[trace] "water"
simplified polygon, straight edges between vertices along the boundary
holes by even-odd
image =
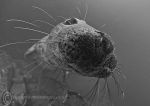
[[[125,89],[125,95],[126,95],[124,100],[120,100],[120,97],[118,97],[116,89],[112,83],[111,85],[112,89],[112,93],[116,106],[140,106],[142,105],[149,106],[150,104],[149,100],[150,96],[149,92],[150,86],[148,85],[150,80],[149,65],[150,60],[149,57],[150,52],[149,45],[149,39],[150,41],[149,33],[150,23],[149,6],[150,2],[146,0],[121,0],[123,1],[115,0],[88,0],[89,8],[88,14],[86,19],[89,24],[101,30],[112,34],[112,37],[115,42],[116,46],[116,53],[118,57],[119,61],[122,65],[122,71],[127,75],[127,81],[121,81],[122,85]],[[6,23],[5,20],[12,18],[24,19],[30,21],[33,19],[43,19],[48,21],[56,25],[56,23],[31,7],[33,5],[39,6],[44,8],[50,13],[55,16],[60,15],[67,16],[79,16],[73,7],[78,6],[79,2],[74,0],[28,0],[1,0],[0,3],[0,44],[4,44],[9,42],[20,41],[31,38],[42,38],[41,34],[30,32],[32,31],[25,31],[13,29],[13,26],[28,26],[28,25],[16,22]],[[95,80],[86,78],[76,75],[72,75],[69,82],[72,87],[78,91],[83,92],[83,93],[87,92]],[[22,55],[31,44],[25,44],[27,45],[13,46],[5,48],[5,50],[12,54],[13,57],[18,58],[22,58]],[[41,25],[42,26],[41,30],[49,32],[51,28],[47,26]],[[99,27],[104,24],[106,24],[106,27],[102,28]],[[82,5],[81,7],[82,11],[84,8]],[[57,20],[62,21],[61,18]]]

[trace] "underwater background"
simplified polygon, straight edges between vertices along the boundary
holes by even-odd
[[[114,83],[110,80],[111,92],[115,106],[150,106],[150,45],[150,1],[148,0],[87,0],[88,5],[89,7],[87,16],[86,20],[88,24],[100,30],[110,34],[115,43],[116,50],[115,52],[118,58],[118,60],[121,65],[121,71],[126,75],[127,79],[125,80],[120,77],[120,82],[125,91],[125,96],[124,100],[119,97],[117,93],[117,89]],[[23,41],[27,39],[38,39],[46,36],[39,33],[34,32],[25,30],[15,29],[12,27],[17,26],[28,27],[33,28],[33,27],[23,23],[19,22],[6,22],[6,20],[11,19],[19,19],[29,21],[31,22],[36,19],[41,19],[49,22],[55,25],[64,20],[58,18],[56,19],[60,22],[55,22],[44,14],[32,8],[33,5],[40,7],[44,9],[49,13],[55,17],[57,16],[72,17],[80,17],[78,13],[75,8],[78,6],[81,10],[82,16],[83,18],[85,11],[85,5],[83,1],[79,0],[0,0],[0,45],[5,44],[10,42]],[[71,87],[77,91],[84,92],[88,92],[90,88],[94,83],[95,79],[83,77],[79,75],[73,75],[69,78],[69,82]],[[18,59],[23,59],[23,55],[26,50],[32,45],[30,44],[18,44],[18,45],[6,47],[1,49],[7,51],[13,58]],[[42,31],[50,32],[52,27],[47,26],[43,24],[38,23],[41,27]],[[105,26],[101,28],[102,24],[106,24]]]

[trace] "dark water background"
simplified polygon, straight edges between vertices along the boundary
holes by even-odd
[[[150,30],[150,0],[87,0],[89,7],[88,13],[86,21],[91,25],[98,29],[112,34],[111,36],[115,42],[116,49],[116,53],[119,61],[122,65],[122,69],[123,73],[125,73],[127,77],[127,81],[121,80],[121,84],[125,90],[125,97],[124,101],[118,97],[116,88],[115,88],[114,84],[110,84],[112,89],[111,91],[115,102],[116,106],[150,106],[150,73],[150,69],[149,65],[150,61],[150,34],[149,36]],[[50,22],[56,25],[57,23],[50,19],[45,15],[31,7],[32,5],[41,7],[47,10],[51,15],[56,16],[61,15],[65,17],[75,16],[79,16],[75,8],[76,6],[80,6],[83,15],[84,15],[85,5],[79,2],[82,0],[0,0],[0,44],[10,43],[8,42],[22,41],[31,38],[42,38],[44,35],[35,32],[17,29],[13,29],[13,26],[20,26],[29,27],[29,25],[24,24],[17,22],[6,22],[5,20],[13,18],[18,19],[26,20],[31,22],[35,19],[42,19]],[[85,92],[83,91],[88,91],[90,86],[92,86],[93,80],[86,78],[81,77],[77,75],[73,75],[70,79],[70,83],[75,83],[71,86],[78,91]],[[20,44],[22,45],[11,46],[4,49],[9,53],[15,58],[22,58],[24,53],[32,44]],[[39,24],[42,31],[50,32],[51,28],[43,24]],[[104,24],[107,25],[103,28],[99,27]],[[59,23],[63,19],[58,19]],[[33,28],[32,26],[29,28]]]

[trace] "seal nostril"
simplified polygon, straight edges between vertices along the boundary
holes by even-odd
[[[77,21],[77,19],[73,18],[72,18],[71,19],[67,19],[64,23],[66,25],[71,25],[79,23]]]

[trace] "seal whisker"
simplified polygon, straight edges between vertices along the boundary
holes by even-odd
[[[58,16],[56,17],[61,18],[65,20],[66,20],[66,18],[62,16]]]
[[[35,20],[35,22],[39,22],[47,24],[50,26],[54,27],[56,26],[48,22],[41,20]]]
[[[36,32],[42,33],[43,34],[48,35],[50,34],[42,31],[29,28],[25,27],[13,27],[17,29],[30,30]]]
[[[52,16],[47,12],[43,9],[39,7],[35,6],[32,6],[32,7],[41,11],[45,13],[46,15],[47,13],[47,16],[54,20],[56,23],[57,19],[56,21],[53,16]]]
[[[77,12],[79,13],[81,19],[81,11],[79,7],[76,7]]]
[[[12,42],[14,43],[10,43],[2,45],[0,47],[1,48],[12,45],[21,44],[32,43],[36,43],[34,42]]]
[[[38,26],[30,22],[24,20],[14,19],[8,19],[10,20],[5,20],[9,22],[10,21],[16,21],[25,23],[33,26],[38,27]]]
[[[86,19],[88,11],[88,4],[86,4],[86,9],[85,14],[83,20],[86,21]]]

